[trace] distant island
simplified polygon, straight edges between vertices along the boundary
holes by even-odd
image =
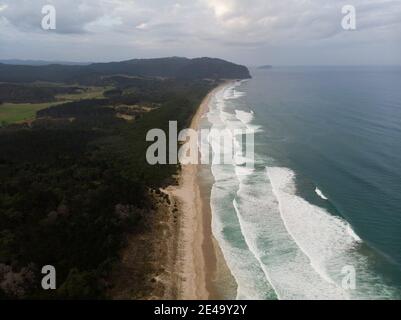
[[[261,65],[263,66],[259,66],[258,69],[263,69],[261,70],[266,69],[271,69],[274,67],[271,65]]]

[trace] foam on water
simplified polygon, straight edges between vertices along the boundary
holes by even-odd
[[[266,278],[257,260],[249,250],[240,229],[238,220],[234,210],[230,204],[235,195],[235,191],[238,185],[238,181],[235,177],[232,166],[222,165],[212,166],[213,174],[215,178],[215,182],[212,188],[211,196],[212,222],[212,227],[213,233],[221,248],[226,262],[232,273],[238,285],[237,292],[237,299],[273,299],[276,297],[272,288]]]
[[[347,231],[350,236],[357,242],[362,242],[362,240],[355,232],[349,224],[347,226]]]
[[[237,283],[237,299],[275,299],[276,296],[257,260],[249,250],[243,237],[235,211],[231,204],[235,196],[235,192],[238,188],[239,181],[236,177],[236,171],[240,171],[244,174],[249,173],[250,168],[239,166],[218,164],[217,157],[223,157],[229,150],[222,144],[221,133],[217,136],[212,130],[205,142],[210,143],[213,153],[213,162],[211,170],[215,180],[211,193],[212,225],[213,234],[219,243],[226,261]],[[227,130],[231,130],[243,128],[242,123],[236,119],[235,114],[230,113],[225,111],[227,100],[235,99],[241,96],[235,93],[234,88],[239,85],[236,83],[226,86],[215,94],[210,103],[207,117],[212,129]],[[239,150],[240,146],[235,136],[223,131],[227,138],[231,138],[235,153],[234,158],[236,164],[244,164],[248,159],[244,158]]]
[[[282,219],[277,201],[269,181],[263,171],[259,170],[250,175],[240,177],[241,182],[234,203],[243,234],[250,249],[258,260],[261,266],[280,299],[345,299],[349,296],[336,285],[320,276],[311,265],[309,259],[299,248],[288,232]]]
[[[245,124],[248,124],[253,120],[254,116],[254,111],[248,112],[241,110],[235,110],[236,116],[237,118]]]
[[[294,172],[286,168],[267,168],[267,175],[271,183],[273,192],[279,204],[279,210],[287,231],[298,247],[308,258],[312,267],[322,278],[331,283],[336,284],[338,288],[342,288],[342,280],[344,279],[343,268],[350,265],[357,270],[358,288],[352,291],[342,289],[343,293],[354,299],[381,298],[389,298],[394,294],[391,288],[384,284],[383,280],[369,268],[367,258],[358,251],[361,241],[346,221],[329,213],[324,209],[311,204],[296,194],[295,179]]]
[[[319,188],[316,187],[315,189],[315,193],[321,198],[324,200],[328,200],[328,199]]]
[[[347,231],[349,227],[347,223],[340,219],[329,214],[325,209],[312,205],[300,197],[295,195],[294,173],[290,170],[285,168],[267,168],[267,175],[272,185],[272,189],[279,203],[280,212],[286,228],[298,246],[309,258],[313,267],[322,277],[331,282],[333,281],[328,274],[327,268],[331,264],[336,264],[341,260],[338,255],[353,249],[357,244]],[[341,274],[341,268],[337,271]]]
[[[235,110],[236,118],[242,122],[250,132],[256,133],[257,132],[262,132],[263,130],[261,126],[259,125],[252,124],[252,122],[254,119],[254,113],[252,110],[249,112],[241,110]]]
[[[322,298],[322,292],[326,292],[327,298],[345,298],[335,285],[321,279],[312,269],[307,258],[297,246],[288,234],[282,220],[272,191],[267,188],[269,182],[265,176],[251,168],[245,167],[244,164],[253,159],[243,159],[238,142],[234,136],[233,144],[236,149],[235,164],[231,165],[218,165],[215,161],[211,168],[215,181],[212,189],[211,198],[213,232],[221,247],[226,261],[238,284],[238,297],[245,298],[264,298],[269,291],[268,296],[272,296],[274,291],[277,297],[287,299],[303,299]],[[235,99],[234,84],[219,91],[212,100],[207,117],[213,129],[226,129],[233,130],[248,127],[254,117],[253,112],[239,111],[230,112],[226,101]],[[222,145],[221,136],[214,136],[212,131],[208,138],[213,150],[213,158],[223,156],[228,150]],[[255,181],[248,183],[250,178],[255,176],[263,180],[259,186]],[[259,193],[252,193],[255,188]]]
[[[215,181],[211,193],[212,225],[213,233],[219,243],[226,261],[238,285],[237,299],[267,299],[276,297],[280,299],[349,299],[388,298],[393,295],[392,289],[386,286],[381,278],[369,269],[367,258],[359,252],[363,243],[346,221],[339,217],[334,216],[325,209],[314,205],[297,195],[294,172],[287,168],[271,167],[260,167],[261,162],[266,166],[267,161],[256,154],[257,168],[249,168],[245,164],[253,163],[254,159],[248,159],[242,153],[239,142],[240,137],[232,134],[230,138],[234,149],[234,160],[232,164],[220,165],[214,162],[211,168]],[[215,94],[210,103],[208,112],[206,116],[212,128],[231,131],[236,129],[251,128],[255,134],[259,129],[254,124],[254,111],[239,110],[237,100],[243,96],[236,88],[242,83],[238,82],[226,86]],[[357,278],[357,289],[351,291],[342,287],[343,269],[347,266],[355,267]],[[211,134],[202,143],[211,142],[213,157],[222,156],[228,152],[218,137]],[[328,199],[317,187],[315,191],[322,199]]]
[[[322,298],[321,292],[326,292],[326,298],[336,299],[345,298],[336,286],[321,279],[312,269],[306,256],[302,253],[288,234],[283,223],[272,191],[266,188],[269,183],[265,176],[251,168],[244,166],[250,159],[243,159],[238,142],[234,137],[233,144],[236,149],[235,164],[229,165],[218,165],[215,160],[211,168],[215,181],[212,189],[211,200],[213,215],[213,232],[221,247],[226,260],[238,284],[238,297],[245,298],[262,298],[265,292],[275,293],[277,297],[285,299],[305,299]],[[230,112],[227,101],[235,99],[234,89],[237,84],[225,88],[215,94],[215,98],[211,106],[208,117],[213,129],[222,130],[226,129],[233,130],[241,128],[247,128],[253,120],[253,112],[239,111]],[[208,138],[213,150],[213,158],[224,156],[228,150],[222,145],[221,136],[214,136],[212,131]],[[249,178],[255,176],[263,180],[259,186],[255,181],[249,183]],[[238,250],[238,241],[242,242],[241,246],[242,250]],[[254,187],[260,194],[252,194]],[[248,262],[241,265],[238,259]]]

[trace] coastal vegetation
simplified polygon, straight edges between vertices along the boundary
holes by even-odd
[[[221,79],[225,78],[230,79],[241,79],[250,78],[250,73],[246,67],[225,61],[220,59],[204,58],[189,59],[178,57],[171,58],[149,59],[137,59],[119,62],[107,63],[97,63],[86,65],[60,65],[54,64],[50,65],[38,66],[14,65],[0,64],[0,82],[31,83],[36,81],[59,82],[73,84],[77,83],[88,85],[95,85],[101,83],[106,76],[122,74],[128,76],[173,78],[178,79]]]
[[[0,126],[4,126],[8,124],[19,123],[35,119],[37,111],[67,102],[90,99],[95,99],[104,98],[103,94],[109,87],[100,87],[68,86],[60,84],[56,84],[52,85],[48,83],[38,83],[30,85],[10,84],[2,83],[0,86]]]
[[[158,128],[168,131],[168,121],[177,121],[179,130],[187,126],[202,99],[219,81],[199,77],[189,78],[144,77],[121,74],[122,70],[112,64],[100,67],[111,76],[95,75],[86,71],[85,76],[92,78],[90,87],[83,84],[36,82],[43,79],[34,72],[28,72],[25,66],[6,66],[17,71],[11,75],[36,83],[2,83],[0,93],[0,118],[3,122],[0,135],[0,298],[78,299],[97,298],[107,298],[107,289],[113,285],[108,275],[119,258],[120,249],[125,246],[127,234],[141,233],[141,223],[154,208],[152,193],[172,182],[172,176],[179,169],[177,165],[150,166],[146,161],[146,149],[149,144],[145,138],[149,129]],[[45,265],[53,265],[57,271],[57,289],[46,291],[41,288],[41,268]],[[166,72],[157,60],[154,66],[149,62],[148,71],[159,69],[162,77]],[[215,73],[211,64],[207,71],[225,78],[224,71],[218,69]],[[141,291],[146,286],[139,281],[135,290]],[[62,78],[66,74],[55,72],[52,76]],[[82,66],[61,66],[82,70]],[[228,69],[227,78],[234,74]]]

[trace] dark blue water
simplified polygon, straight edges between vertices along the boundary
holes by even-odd
[[[312,204],[325,208],[333,215],[344,218],[364,243],[357,249],[369,260],[369,269],[378,274],[387,284],[400,288],[401,282],[401,67],[282,67],[269,70],[253,70],[253,79],[241,85],[240,90],[247,94],[241,98],[241,103],[250,107],[255,113],[254,123],[260,125],[265,129],[257,137],[256,152],[272,159],[274,166],[289,168],[296,173],[297,194]],[[315,193],[315,188],[319,188],[328,200],[324,199]]]

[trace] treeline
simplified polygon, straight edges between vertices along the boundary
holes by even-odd
[[[124,245],[125,233],[130,232],[140,232],[140,221],[152,212],[153,205],[148,193],[149,188],[158,188],[169,182],[178,167],[174,165],[156,166],[148,165],[145,158],[146,150],[150,143],[144,141],[148,129],[161,128],[167,131],[169,119],[178,121],[180,128],[187,126],[200,101],[216,83],[205,81],[172,82],[168,84],[159,80],[150,83],[143,80],[132,86],[117,86],[117,92],[102,100],[86,100],[55,106],[39,112],[38,116],[45,116],[49,119],[39,119],[30,125],[9,126],[0,130],[0,233],[0,298],[30,298],[69,299],[106,298],[105,293],[110,284],[108,277],[110,270],[118,258],[118,252]],[[157,108],[143,115],[139,121],[129,122],[116,118],[114,112],[103,112],[108,106],[130,96],[141,103],[158,104]],[[54,265],[57,271],[57,290],[45,291],[41,289],[41,268],[45,265]],[[75,117],[75,121],[57,121],[52,118]],[[136,290],[142,290],[139,282]]]
[[[115,111],[107,106],[109,106],[111,102],[107,99],[89,99],[87,100],[83,100],[61,104],[44,109],[37,112],[37,117],[52,117],[56,118],[83,117],[100,117],[111,116],[115,115]]]
[[[0,145],[7,146],[7,156],[3,156],[0,166],[1,175],[0,256],[1,266],[10,268],[8,272],[0,275],[1,291],[10,298],[96,298],[103,297],[108,272],[123,242],[124,232],[135,226],[135,222],[151,205],[147,197],[145,186],[142,182],[127,178],[111,163],[96,155],[96,148],[89,147],[89,143],[94,142],[96,137],[92,132],[75,130],[52,130],[37,129],[16,133],[10,132],[1,136]],[[57,292],[44,292],[40,286],[40,268],[45,265],[56,266],[58,287]],[[26,279],[20,274],[28,272],[32,275],[30,279]]]
[[[42,81],[72,83],[77,83],[87,85],[93,85],[105,76],[120,74],[131,76],[146,77],[160,77],[164,78],[192,80],[201,79],[243,79],[250,78],[249,70],[244,66],[238,65],[221,59],[203,58],[190,59],[177,57],[170,58],[148,59],[137,59],[119,62],[103,63],[96,63],[88,65],[55,65],[35,66],[13,65],[0,64],[0,82],[26,82]]]
[[[21,85],[5,83],[0,83],[0,101],[4,103],[6,102],[13,103],[39,103],[55,101],[56,99],[55,95],[64,94],[75,94],[80,92],[84,89],[78,87],[60,86],[49,86]]]

